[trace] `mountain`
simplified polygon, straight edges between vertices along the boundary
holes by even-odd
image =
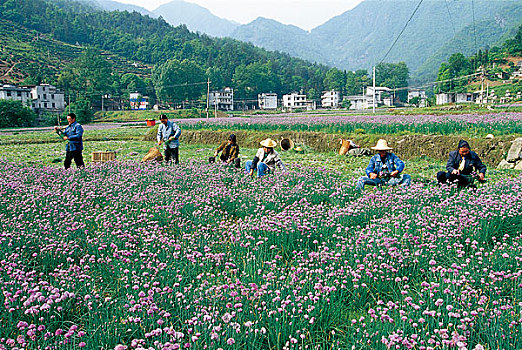
[[[160,6],[152,12],[157,16],[161,16],[170,24],[174,26],[185,24],[189,30],[207,34],[216,37],[225,37],[230,35],[239,24],[213,15],[208,9],[192,3],[188,3],[181,0],[176,0]]]
[[[291,25],[286,25],[274,20],[260,17],[248,24],[239,26],[231,33],[231,37],[246,42],[274,51],[284,52],[296,57],[300,57],[314,61],[324,61],[328,58],[323,55],[321,49],[313,45],[310,45],[310,38],[308,32],[298,27]]]
[[[425,0],[421,5],[405,29],[404,28],[419,2],[415,0],[365,0],[354,8],[313,29],[310,33],[277,23],[266,24],[252,23],[237,27],[231,36],[240,40],[245,40],[257,46],[272,50],[276,50],[309,60],[349,70],[368,69],[382,60],[386,62],[406,61],[414,80],[432,78],[429,71],[436,74],[437,66],[452,53],[460,50],[463,46],[474,49],[474,37],[470,37],[474,17],[477,36],[477,49],[490,46],[498,42],[502,36],[522,22],[522,2],[518,0],[444,0]],[[405,30],[387,57],[385,55],[403,29]]]
[[[159,17],[156,14],[142,7],[129,4],[125,4],[118,2],[110,0],[93,0],[98,3],[101,8],[107,11],[120,11],[137,12],[143,15],[146,15],[152,18]]]

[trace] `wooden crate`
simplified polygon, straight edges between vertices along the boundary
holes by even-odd
[[[95,151],[97,152],[92,152],[92,161],[93,163],[102,162],[112,161],[116,159],[116,153],[111,151]]]

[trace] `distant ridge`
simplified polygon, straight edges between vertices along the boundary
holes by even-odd
[[[227,37],[232,33],[239,24],[219,17],[214,15],[207,9],[196,4],[185,2],[181,0],[176,0],[160,6],[152,12],[157,16],[161,16],[170,24],[176,26],[181,24],[185,24],[189,30],[207,34],[216,37]]]

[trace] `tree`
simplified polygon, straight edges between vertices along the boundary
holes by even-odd
[[[263,64],[257,62],[246,65],[239,65],[234,73],[233,78],[234,85],[239,97],[248,98],[253,98],[257,97],[257,94],[265,92],[272,92],[277,90],[279,85],[280,84],[276,75],[272,71],[270,62]]]
[[[94,117],[90,102],[87,100],[81,99],[71,104],[70,109],[70,111],[75,113],[76,115],[76,120],[81,124],[87,124],[92,122]]]
[[[36,114],[29,108],[23,105],[21,101],[9,100],[0,100],[0,128],[15,127],[23,127],[32,126],[35,122],[36,118]]]
[[[367,70],[362,70],[362,69],[354,72],[350,71],[346,72],[346,87],[345,91],[347,95],[358,95],[362,94],[365,87],[369,85],[370,79]]]
[[[147,85],[144,79],[137,75],[132,73],[125,73],[121,78],[121,88],[125,90],[126,90],[127,93],[137,92],[145,96]]]
[[[504,44],[504,46],[509,54],[512,55],[522,55],[522,24],[518,29],[517,33],[513,39],[508,39]]]
[[[323,82],[324,86],[326,90],[335,90],[340,92],[343,93],[345,89],[346,85],[346,78],[345,74],[341,71],[335,68],[332,68],[327,72]]]
[[[78,99],[86,99],[92,103],[99,100],[100,96],[113,92],[112,86],[114,78],[112,73],[113,69],[112,65],[107,60],[103,58],[99,50],[92,48],[88,48],[71,64],[65,67],[62,73],[58,78],[58,86]]]
[[[156,65],[153,69],[152,78],[156,91],[157,97],[163,101],[168,102],[191,100],[197,100],[206,90],[206,80],[205,73],[201,67],[195,63],[186,59],[182,61],[175,59],[171,59],[162,64]]]
[[[376,85],[390,88],[395,89],[408,86],[409,74],[409,70],[405,62],[400,62],[395,64],[393,63],[381,63],[376,66]],[[401,101],[406,101],[407,97],[407,90],[401,90],[396,94]]]

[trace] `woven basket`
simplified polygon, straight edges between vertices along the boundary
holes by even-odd
[[[163,160],[163,157],[160,151],[155,147],[154,147],[149,150],[149,151],[144,157],[141,161],[142,162],[156,161],[159,162]]]
[[[92,152],[92,161],[93,163],[104,162],[112,161],[116,159],[116,154],[115,152],[107,151],[95,151],[97,152]]]

